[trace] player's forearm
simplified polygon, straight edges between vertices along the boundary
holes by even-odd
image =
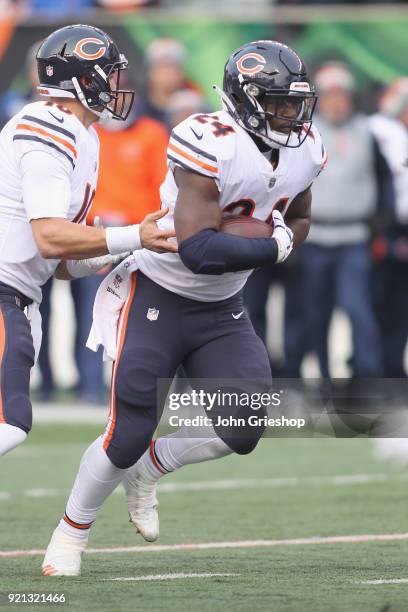
[[[131,251],[141,248],[139,230],[139,225],[105,229],[75,224],[63,219],[42,219],[32,220],[32,229],[41,255],[47,259],[66,259],[75,260],[91,258],[109,254],[115,255],[124,252]]]
[[[105,230],[76,224],[63,219],[56,219],[40,219],[31,221],[33,232],[40,252],[43,257],[47,259],[80,259],[107,254],[108,250],[106,240]]]
[[[276,263],[278,256],[278,248],[276,240],[272,238],[246,238],[227,234],[210,229],[206,229],[183,241],[179,246],[179,252],[184,265],[196,274],[219,275],[228,272],[247,270],[270,263]]]

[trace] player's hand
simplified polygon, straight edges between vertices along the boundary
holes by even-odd
[[[147,215],[140,224],[140,235],[142,247],[158,253],[173,252],[177,252],[178,248],[177,243],[168,239],[175,237],[175,230],[165,231],[158,228],[156,221],[165,216],[168,212],[168,207],[159,211]]]
[[[291,252],[293,248],[293,233],[291,229],[286,225],[284,219],[282,215],[279,211],[275,210],[272,214],[274,224],[274,228],[272,236],[276,241],[278,246],[278,255],[276,263],[281,263],[288,257]]]

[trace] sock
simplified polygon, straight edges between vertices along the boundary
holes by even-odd
[[[0,423],[0,456],[5,455],[5,454],[19,445],[26,439],[27,433],[18,427],[4,423]]]
[[[223,457],[234,452],[217,436],[202,438],[190,437],[188,432],[189,428],[183,427],[175,433],[162,437],[151,443],[150,447],[139,460],[143,461],[148,472],[154,481],[158,479],[166,474],[189,464],[198,463]]]
[[[103,440],[100,436],[85,452],[82,458],[77,476],[71,493],[67,503],[65,514],[58,527],[66,533],[81,538],[87,538],[91,527],[96,518],[97,514],[105,501],[122,480],[126,471],[113,465],[103,449]]]

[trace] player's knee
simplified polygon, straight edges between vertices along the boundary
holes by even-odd
[[[122,469],[126,469],[134,465],[147,449],[149,445],[157,425],[157,421],[154,417],[152,411],[140,410],[127,411],[126,418],[122,417],[116,425],[106,450],[107,455],[115,466]]]
[[[28,396],[25,393],[13,392],[7,398],[6,408],[7,408],[6,414],[7,414],[6,422],[13,426],[18,428],[27,435],[31,431],[32,425],[32,405]]]
[[[150,442],[150,439],[141,444],[138,440],[138,444],[110,444],[106,450],[106,453],[111,462],[118,468],[123,469],[127,469],[134,465],[142,455],[148,447]]]
[[[256,447],[259,441],[260,437],[222,437],[223,442],[235,453],[241,455],[246,455],[252,452]]]

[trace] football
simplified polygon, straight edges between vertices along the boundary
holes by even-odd
[[[230,234],[250,238],[270,238],[273,232],[273,225],[252,217],[231,215],[224,215],[220,231]]]

